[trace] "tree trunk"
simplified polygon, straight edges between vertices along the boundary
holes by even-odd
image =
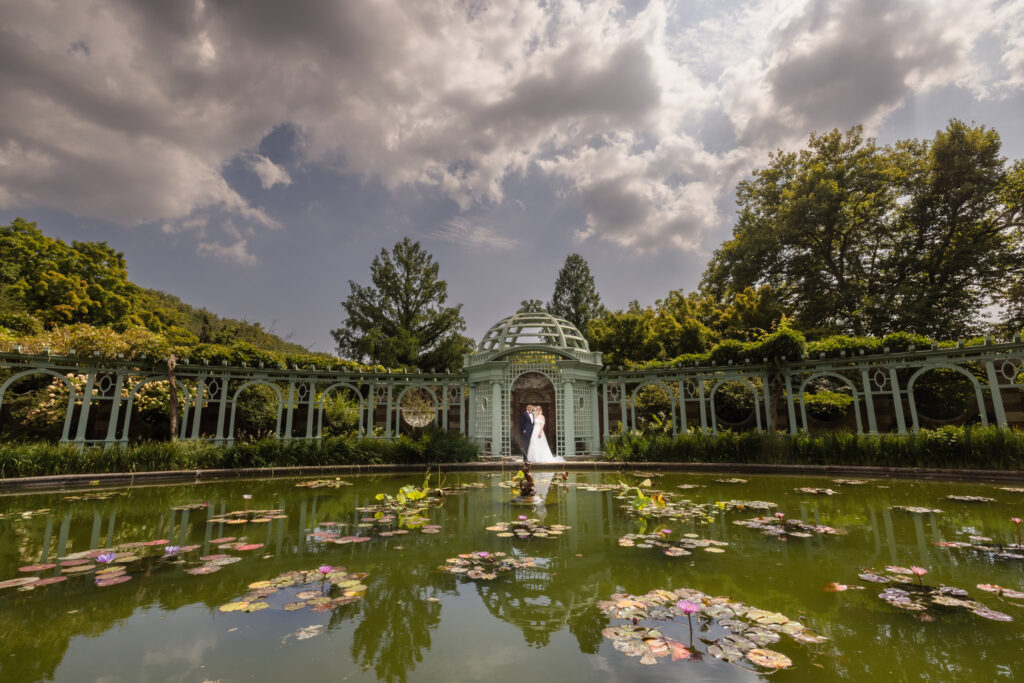
[[[170,441],[176,441],[178,433],[178,396],[174,371],[176,366],[176,358],[172,353],[167,360],[167,371],[169,383],[169,407],[170,429]]]

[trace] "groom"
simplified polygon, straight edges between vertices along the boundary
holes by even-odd
[[[524,462],[527,462],[527,454],[531,441],[534,425],[533,406],[527,403],[520,417],[520,425],[522,436],[522,449]]]

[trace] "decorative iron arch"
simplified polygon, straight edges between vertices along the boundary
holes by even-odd
[[[126,405],[124,422],[120,441],[125,444],[128,440],[133,406],[135,398],[143,387],[154,382],[169,381],[166,376],[154,375],[146,378],[133,387],[129,393]],[[180,427],[180,437],[184,438],[186,434],[186,429],[189,413],[189,404],[192,397],[188,386],[176,378],[175,385],[183,394],[185,398],[183,402],[183,414]],[[119,400],[119,397],[114,397],[114,400]]]
[[[916,432],[920,431],[918,415],[913,390],[914,384],[919,376],[929,371],[939,369],[952,369],[967,377],[974,386],[976,399],[978,406],[980,418],[983,426],[988,426],[988,422],[981,385],[977,378],[964,368],[959,366],[944,364],[930,364],[921,367],[911,375],[907,385],[907,394],[912,422],[912,429]]]
[[[69,390],[69,396],[64,423],[62,430],[61,442],[65,442],[69,441],[69,436],[71,420],[74,406],[77,399],[77,393],[72,382],[68,379],[66,375],[52,370],[39,368],[39,369],[34,368],[15,373],[4,382],[0,387],[0,406],[2,406],[4,397],[8,388],[16,381],[21,378],[36,375],[49,375],[61,379],[67,386]]]
[[[362,438],[364,434],[364,417],[365,407],[368,400],[362,396],[362,392],[358,387],[348,382],[336,382],[327,387],[321,392],[320,399],[317,403],[316,408],[318,412],[317,423],[317,438],[322,438],[324,412],[325,404],[328,394],[334,390],[343,388],[348,389],[355,393],[359,398],[359,421],[357,429],[358,436]]]
[[[808,424],[806,406],[804,394],[807,385],[810,381],[819,377],[832,377],[839,380],[851,389],[854,401],[853,406],[855,417],[857,434],[862,434],[863,430],[862,421],[860,413],[860,397],[856,388],[850,379],[838,373],[832,372],[825,371],[812,374],[803,380],[800,386],[799,391],[802,422],[806,430]]]
[[[275,438],[280,438],[282,414],[284,402],[283,393],[278,386],[266,380],[255,379],[253,380],[248,380],[238,387],[231,400],[231,405],[232,403],[227,439],[227,443],[233,443],[237,408],[237,400],[243,390],[252,385],[265,385],[270,387],[275,393],[278,399],[277,423],[275,429]]]
[[[429,393],[431,399],[431,403],[434,415],[433,419],[433,423],[437,423],[440,410],[440,406],[437,395],[432,386],[423,385],[411,385],[402,390],[398,395],[395,405],[397,411],[396,422],[396,434],[399,434],[400,424],[400,420],[402,417],[402,401],[405,395],[413,390],[423,390]]]
[[[714,384],[709,394],[710,415],[713,434],[717,435],[718,431],[717,426],[717,415],[715,409],[715,395],[720,387],[726,383],[737,382],[746,385],[750,390],[754,399],[753,411],[755,416],[757,432],[763,431],[760,410],[759,399],[757,390],[749,380],[743,377],[721,378]]]
[[[665,389],[670,399],[672,424],[672,433],[674,437],[678,433],[677,426],[677,403],[674,392],[664,379],[652,379],[648,380],[643,380],[635,387],[630,395],[630,415],[632,424],[631,431],[636,432],[636,411],[635,402],[638,392],[643,388],[647,386],[656,386]]]

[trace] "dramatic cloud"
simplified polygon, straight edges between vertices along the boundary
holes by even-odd
[[[727,220],[734,183],[776,147],[803,144],[809,131],[865,123],[871,131],[910,97],[944,87],[960,87],[979,99],[1017,96],[1024,85],[1024,2],[1020,0],[852,0],[848,2],[769,0],[715,4],[713,10],[660,0],[622,6],[615,0],[503,3],[308,0],[283,4],[272,0],[168,2],[119,0],[32,2],[0,1],[0,208],[45,207],[129,225],[157,223],[168,233],[194,231],[200,253],[241,263],[256,262],[248,248],[262,229],[289,224],[268,200],[229,183],[224,172],[234,162],[256,175],[263,191],[293,186],[304,169],[326,168],[377,180],[390,190],[424,187],[440,191],[468,215],[504,202],[508,178],[538,169],[569,189],[564,199],[579,206],[584,224],[564,226],[581,240],[602,239],[642,253],[664,245],[700,252]],[[461,218],[446,224],[434,236],[470,247],[510,248],[513,243]],[[301,132],[297,157],[284,163],[259,149],[264,137],[284,124]]]

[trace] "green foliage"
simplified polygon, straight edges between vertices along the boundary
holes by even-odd
[[[306,353],[304,347],[289,342],[262,328],[261,324],[219,317],[207,310],[194,308],[168,293],[141,288],[129,281],[124,256],[102,243],[73,241],[71,245],[43,234],[34,223],[17,218],[9,226],[0,226],[0,325],[21,337],[39,337],[45,328],[63,327],[81,330],[84,325],[121,332],[142,328],[159,334],[168,347],[190,347],[200,343],[229,345],[240,342],[278,353]]]
[[[290,342],[263,328],[261,323],[220,317],[205,309],[193,307],[171,294],[162,291],[140,288],[137,307],[140,316],[148,328],[161,333],[175,346],[188,346],[203,344],[229,346],[235,343],[245,343],[258,348],[285,354],[303,354],[308,352],[301,345]]]
[[[933,340],[927,336],[906,332],[899,331],[888,334],[882,338],[881,343],[883,349],[887,347],[890,352],[903,352],[908,351],[913,347],[918,350],[929,348]]]
[[[818,420],[825,421],[837,420],[845,416],[853,402],[853,397],[844,393],[828,391],[819,391],[815,393],[804,393],[803,397],[808,415]]]
[[[551,302],[546,307],[553,315],[566,319],[586,335],[590,321],[600,317],[606,312],[596,288],[588,263],[578,254],[573,253],[568,256],[557,277]]]
[[[340,389],[331,392],[323,401],[323,433],[328,436],[351,435],[358,433],[360,417],[360,402],[358,398],[351,395],[351,390]]]
[[[734,381],[722,383],[715,392],[715,410],[717,417],[726,422],[739,423],[749,418],[754,408],[754,397],[750,387],[745,383]]]
[[[127,268],[123,254],[116,252],[103,243],[77,242],[68,243],[45,236],[34,224],[17,217],[9,226],[0,226],[0,300],[8,311],[27,313],[45,324],[91,323],[123,329],[141,322],[134,312],[134,304],[139,292],[138,288],[127,280]]]
[[[43,330],[43,326],[39,319],[27,313],[15,311],[4,311],[0,310],[0,327],[5,328],[12,333],[16,335],[33,335],[40,334]]]
[[[405,437],[393,440],[336,437],[319,440],[298,440],[280,441],[269,439],[220,447],[203,441],[143,442],[126,447],[90,448],[81,451],[70,445],[34,442],[0,442],[0,478],[73,474],[234,468],[388,464],[429,464],[447,462],[467,462],[477,459],[477,446],[458,433],[451,432],[443,436],[432,434],[415,440]]]
[[[276,427],[281,403],[277,393],[269,386],[264,384],[254,384],[245,388],[238,397],[236,404],[236,437],[245,436],[258,438],[273,435]]]
[[[709,331],[686,307],[674,305],[678,302],[671,294],[667,302],[658,302],[658,308],[640,308],[638,304],[631,304],[627,310],[608,313],[590,322],[588,333],[592,350],[601,351],[606,364],[627,366],[652,360],[664,361],[684,354],[699,353],[707,349],[709,342]]]
[[[390,255],[384,248],[370,265],[372,286],[363,286],[349,280],[351,292],[342,305],[347,315],[340,328],[332,331],[340,353],[359,359],[394,367],[401,366],[417,367],[429,371],[460,370],[464,354],[473,351],[473,341],[460,334],[466,329],[460,306],[444,307],[447,296],[447,282],[438,279],[439,266],[418,243],[406,238],[394,245]]]
[[[930,141],[909,140],[881,148],[856,126],[844,135],[837,131],[810,137],[808,148],[797,153],[775,152],[768,166],[737,186],[739,213],[733,236],[716,251],[703,277],[702,292],[721,300],[761,285],[770,285],[788,310],[795,312],[799,329],[879,336],[901,329],[937,336],[960,337],[982,327],[985,309],[994,294],[1003,297],[1010,318],[1017,314],[1007,282],[1019,282],[1024,264],[1024,245],[1021,238],[1024,173],[1019,162],[1008,170],[996,131],[954,120]]]
[[[623,435],[610,439],[606,446],[609,459],[624,462],[680,462],[858,466],[1020,470],[1024,464],[1024,431],[973,426],[968,427],[944,427],[908,435],[858,435],[844,431],[790,435],[753,432],[721,432],[716,436],[694,432],[676,437]]]

